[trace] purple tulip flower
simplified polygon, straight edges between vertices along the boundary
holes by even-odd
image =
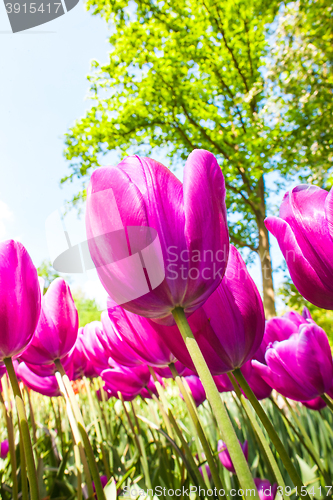
[[[159,375],[161,377],[167,379],[173,378],[173,376],[169,366],[165,366],[167,367],[154,367],[154,369],[155,373]],[[177,371],[180,376],[185,376],[184,373],[186,369],[186,368],[183,364],[178,361],[177,360],[174,364]]]
[[[145,318],[132,313],[115,304],[112,300],[108,300],[108,312],[112,327],[107,329],[108,335],[110,351],[110,356],[117,361],[120,345],[127,344],[136,355],[138,359],[143,360],[143,363],[155,367],[164,367],[177,361],[175,357],[171,352],[164,339],[156,333],[155,325],[150,322]]]
[[[279,342],[275,342],[267,348],[265,356],[266,365],[254,360],[252,365],[269,385],[284,396],[297,401],[306,401],[311,400],[325,393],[331,388],[332,384],[333,369],[331,352],[328,340],[324,331],[314,323],[300,326],[299,333],[291,335],[289,339]]]
[[[94,366],[97,370],[101,371],[109,368],[109,360],[110,356],[105,350],[103,342],[101,341],[101,337],[103,337],[103,327],[101,321],[94,321],[85,325],[82,332],[81,339],[83,350],[85,354],[88,359]]]
[[[219,440],[218,443],[219,458],[223,466],[230,472],[234,474],[236,473],[236,472],[229,453],[227,448],[225,444],[222,440]],[[248,442],[247,440],[242,444],[240,443],[246,460],[248,460]]]
[[[221,374],[223,375],[218,375],[213,377],[214,380],[217,388],[220,393],[234,391],[233,386],[227,374]]]
[[[6,458],[9,451],[9,443],[7,439],[3,441],[2,441],[0,445],[0,456],[3,460],[4,459]]]
[[[280,317],[276,317],[269,319],[266,323],[264,336],[262,344],[260,347],[264,356],[267,346],[271,343],[277,341],[281,341],[286,340],[293,334],[298,332],[300,326],[305,324],[314,323],[314,322],[308,309],[304,307],[302,315],[295,311],[289,311]],[[257,360],[261,361],[260,359]]]
[[[270,396],[272,391],[272,387],[267,384],[260,374],[252,365],[252,361],[248,361],[242,368],[242,372],[247,382],[258,400],[262,400]],[[246,397],[242,389],[241,390],[245,397]]]
[[[102,311],[101,320],[103,327],[103,333],[100,334],[99,339],[104,348],[105,352],[112,360],[120,365],[131,367],[139,366],[144,364],[144,360],[130,347],[130,345],[118,336],[114,328],[109,315],[107,311]]]
[[[265,323],[263,305],[259,292],[248,272],[244,262],[236,248],[231,245],[229,259],[226,274],[219,286],[202,307],[193,313],[189,318],[189,323],[209,368],[213,375],[219,375],[240,367],[253,356],[259,347],[263,337]],[[159,325],[155,328],[162,337],[168,339],[168,346],[179,361],[192,370],[196,370],[177,326],[167,327],[163,325]]]
[[[107,476],[105,475],[101,475],[100,478],[103,489],[104,488],[108,482]],[[95,485],[93,481],[92,484],[94,492],[96,492]]]
[[[309,409],[317,411],[319,411],[326,407],[326,404],[321,397],[318,397],[308,401],[303,401],[302,404]]]
[[[141,397],[145,399],[151,399],[152,397],[151,393],[158,397],[158,392],[154,381],[152,377],[153,376],[151,376],[148,383],[140,392]],[[161,385],[163,385],[163,381],[161,377],[160,377],[156,374],[157,377]]]
[[[58,359],[64,358],[71,350],[75,344],[78,332],[78,314],[68,284],[61,278],[56,278],[51,284],[42,299],[42,309],[33,340],[26,351],[21,355],[21,359],[29,363],[38,364],[49,364]]]
[[[206,464],[204,465],[199,467],[199,471],[203,478],[204,478],[203,467],[205,467],[208,479],[210,480],[211,478],[211,472],[210,468],[208,464]]]
[[[86,374],[87,365],[93,365],[88,359],[86,355],[84,350],[82,341],[83,337],[83,329],[81,326],[78,331],[78,335],[75,344],[73,348],[68,355],[63,359],[70,363],[72,371],[72,376],[74,380],[81,378]]]
[[[142,389],[149,383],[150,377],[150,373],[147,367],[142,365],[137,367],[131,368],[118,366],[112,369],[105,370],[100,374],[105,384],[105,389],[111,391],[117,398],[117,393],[120,392],[124,395],[135,396],[139,394]]]
[[[0,360],[19,355],[28,345],[33,337],[40,313],[41,305],[41,297],[38,279],[37,272],[28,253],[22,244],[13,240],[10,240],[0,243],[0,329],[1,333],[0,346]]]
[[[195,403],[197,407],[201,405],[206,399],[206,395],[205,390],[199,377],[195,375],[191,375],[183,378],[184,381],[188,386],[193,397]],[[183,397],[180,393],[180,395],[183,400]]]
[[[327,191],[318,187],[309,185],[300,185],[285,194],[280,209],[279,217],[268,217],[265,222],[267,228],[277,239],[281,250],[286,260],[290,275],[294,284],[303,297],[318,307],[326,309],[333,309],[333,230],[332,226],[333,218],[333,192],[327,193]]]
[[[32,363],[24,363],[27,367],[27,368],[38,376],[41,377],[49,377],[53,375],[54,375],[57,370],[57,369],[54,363],[46,365],[36,365]],[[73,375],[73,368],[72,364],[69,359],[67,357],[63,358],[62,363],[64,369],[69,378],[72,379]],[[18,363],[17,368],[20,366]]]
[[[265,479],[255,478],[254,477],[254,481],[258,491],[258,493],[260,500],[274,500],[277,492],[277,483],[274,483],[272,486],[269,481]]]
[[[184,181],[183,185],[168,168],[151,159],[135,156],[127,157],[116,167],[103,167],[93,172],[87,192],[86,224],[90,254],[95,265],[102,284],[114,301],[133,313],[156,319],[165,324],[175,324],[171,311],[180,305],[188,316],[203,304],[219,284],[224,274],[228,257],[229,241],[225,201],[225,188],[223,175],[214,155],[204,150],[194,150],[189,156],[184,169]]]
[[[55,375],[47,376],[42,376],[38,375],[34,372],[24,363],[20,363],[17,369],[17,374],[27,387],[43,395],[51,397],[56,397],[61,395]]]
[[[73,348],[68,355],[64,358],[63,363],[65,370],[68,362],[71,366],[72,372],[72,379],[75,380],[79,379],[85,376],[88,378],[93,378],[98,377],[102,369],[94,364],[87,356],[83,344],[83,327],[80,327],[78,331],[78,336],[75,344]]]

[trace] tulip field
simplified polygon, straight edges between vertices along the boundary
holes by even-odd
[[[333,371],[332,354],[327,334],[314,320],[306,306],[302,313],[290,310],[277,317],[266,317],[262,299],[239,251],[229,242],[225,178],[213,153],[196,148],[185,163],[183,184],[165,166],[149,158],[130,156],[114,167],[100,167],[93,172],[87,191],[85,219],[89,254],[109,299],[99,321],[93,321],[79,328],[78,312],[66,279],[58,276],[46,290],[27,251],[19,241],[9,240],[0,243],[0,345],[1,405],[0,450],[1,498],[5,500],[144,499],[221,499],[226,498],[271,500],[303,497],[320,500],[333,495]],[[267,217],[266,228],[276,237],[296,289],[307,301],[324,310],[333,310],[333,279],[332,253],[333,194],[315,186],[296,186],[284,196],[278,217]]]

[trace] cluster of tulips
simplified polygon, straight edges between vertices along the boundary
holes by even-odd
[[[285,482],[276,458],[276,451],[294,486],[300,491],[304,485],[297,469],[259,400],[271,397],[272,390],[313,410],[333,409],[333,371],[332,356],[326,333],[313,321],[307,308],[302,315],[293,311],[266,321],[261,297],[239,252],[229,242],[223,174],[214,156],[207,151],[194,150],[185,164],[183,185],[164,165],[148,158],[128,157],[116,167],[99,168],[92,175],[87,195],[86,224],[90,254],[102,283],[109,295],[107,311],[102,312],[101,319],[78,329],[78,314],[68,285],[63,278],[56,278],[43,296],[43,285],[25,248],[19,242],[7,241],[0,244],[0,358],[3,377],[10,382],[15,401],[31,500],[40,499],[35,462],[21,385],[46,396],[64,398],[74,442],[75,462],[88,488],[88,496],[96,495],[99,500],[113,498],[114,488],[105,451],[101,450],[109,473],[101,478],[73,385],[79,380],[97,379],[102,382],[94,396],[104,401],[113,397],[121,401],[126,412],[126,403],[138,398],[154,401],[163,418],[166,434],[176,433],[185,461],[191,467],[193,484],[215,486],[215,497],[221,499],[226,488],[217,465],[218,458],[225,468],[237,477],[244,496],[251,490],[253,498],[273,500],[278,487],[285,498]],[[320,307],[333,309],[333,216],[331,194],[312,186],[299,186],[285,196],[278,217],[267,218],[267,227],[275,235],[284,254],[294,283],[305,298]],[[247,460],[247,441],[241,446],[220,393],[233,392],[244,410],[264,452],[276,482],[267,494],[268,481],[263,478],[253,478]],[[168,379],[173,379],[186,406],[205,462],[192,454],[173,415],[165,390]],[[199,416],[198,408],[207,398],[216,422],[220,438],[217,450],[213,450]],[[14,486],[16,472],[13,433],[8,418],[8,410],[2,397],[9,437],[0,453],[10,452]],[[142,441],[136,436],[138,451],[144,456]],[[156,232],[157,240],[141,228],[151,228]],[[326,479],[327,475],[319,458],[318,466]],[[131,425],[134,436],[140,425]],[[146,289],[142,284],[142,273],[146,280]]]

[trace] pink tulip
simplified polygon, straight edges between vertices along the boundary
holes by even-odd
[[[108,482],[107,476],[103,475],[101,475],[100,478],[103,489],[104,488]],[[94,482],[92,482],[94,492],[95,491],[96,491]]]
[[[152,377],[150,377],[148,384],[139,392],[140,396],[145,399],[151,399],[152,397],[151,393],[158,397],[158,392],[154,381]],[[163,380],[157,374],[157,378],[158,378],[160,383],[163,385]]]
[[[40,313],[41,303],[41,297],[38,279],[37,272],[28,253],[22,244],[13,240],[9,240],[4,242],[0,243],[0,330],[1,334],[0,345],[0,360],[19,355],[28,345],[33,337]]]
[[[83,329],[81,337],[81,341],[83,350],[87,359],[93,364],[96,369],[101,371],[109,368],[109,354],[105,350],[100,338],[103,333],[103,329],[101,321],[93,321],[93,322],[86,324]]]
[[[108,335],[110,350],[110,354],[113,359],[116,359],[120,345],[127,344],[136,355],[138,359],[143,360],[144,363],[154,367],[164,367],[177,361],[175,357],[171,352],[166,343],[156,332],[155,325],[150,322],[145,318],[132,313],[115,304],[112,300],[108,300],[108,312],[112,327],[108,329]]]
[[[56,397],[61,395],[55,375],[45,376],[40,376],[35,373],[24,363],[20,363],[17,369],[17,374],[27,387],[43,395],[51,397]]]
[[[277,483],[274,483],[272,486],[269,481],[265,479],[255,478],[254,477],[254,481],[256,486],[257,487],[260,500],[274,500],[277,492]]]
[[[226,446],[224,442],[220,440],[219,442],[218,440],[218,451],[220,451],[219,455],[218,455],[221,462],[224,467],[230,472],[234,474],[235,474],[235,469],[231,459],[230,455]],[[246,460],[248,460],[248,443],[246,439],[241,447],[242,449]]]
[[[219,284],[224,274],[228,256],[229,241],[225,202],[225,186],[221,169],[213,155],[205,150],[195,150],[190,154],[184,169],[184,185],[179,181],[170,170],[152,159],[135,156],[125,158],[117,167],[99,168],[93,172],[87,192],[86,224],[90,254],[95,265],[102,284],[114,301],[133,313],[156,319],[165,324],[175,324],[171,311],[178,306],[183,307],[188,316],[203,304]]]
[[[77,337],[78,329],[78,314],[68,284],[61,278],[56,278],[51,284],[42,299],[42,310],[33,340],[21,357],[22,360],[34,364],[49,364],[58,359],[62,359],[70,352],[74,345]]]
[[[214,380],[217,388],[220,393],[234,391],[233,386],[227,374],[221,374],[223,375],[218,375],[213,377]]]
[[[327,336],[321,328],[314,323],[299,326],[299,332],[292,335],[286,340],[279,342],[275,342],[269,345],[265,354],[265,364],[253,360],[252,365],[266,383],[286,397],[299,401],[305,401],[312,400],[330,390],[332,385],[333,372],[332,355]]]
[[[83,327],[80,327],[78,331],[78,335],[77,339],[73,348],[70,352],[62,361],[64,367],[68,366],[68,371],[72,370],[72,379],[75,380],[79,379],[85,376],[89,378],[94,378],[99,376],[101,369],[96,367],[87,356],[83,344]]]
[[[144,364],[144,360],[123,340],[119,337],[113,327],[112,322],[107,311],[103,311],[101,318],[103,329],[99,336],[99,339],[107,355],[120,365],[131,367],[139,366]]]
[[[137,367],[131,368],[117,366],[116,368],[104,370],[101,374],[101,376],[105,383],[105,389],[112,392],[117,397],[118,391],[124,395],[132,396],[134,397],[139,394],[142,389],[149,383],[150,377],[150,373],[147,367],[142,365]]]
[[[169,366],[165,366],[167,367],[154,367],[154,369],[155,373],[159,375],[161,377],[167,379],[173,378],[173,376]],[[185,367],[183,364],[178,361],[174,362],[177,373],[181,376],[184,375]]]
[[[328,192],[324,189],[306,184],[297,186],[284,195],[280,208],[279,217],[268,217],[265,221],[266,227],[277,239],[281,250],[285,258],[293,282],[298,290],[308,301],[321,308],[328,309],[333,309],[333,224],[333,191]]]
[[[231,245],[227,271],[221,283],[201,308],[194,312],[189,318],[189,324],[210,370],[213,375],[219,375],[240,367],[254,355],[261,343],[264,331],[264,313],[262,301],[258,290],[248,272],[244,262],[236,248]],[[156,330],[162,338],[168,339],[168,346],[178,360],[191,370],[195,371],[194,365],[179,331],[176,326],[167,327],[163,325],[157,325]]]
[[[3,460],[4,459],[7,457],[9,450],[9,443],[7,439],[3,441],[2,441],[0,445],[0,456]]]
[[[195,403],[197,407],[201,405],[206,399],[206,395],[205,390],[201,382],[199,377],[195,375],[189,375],[191,376],[184,377],[184,382],[185,380],[187,384],[193,397]],[[181,395],[181,396],[183,400],[183,396]]]
[[[302,402],[303,405],[309,409],[317,411],[319,411],[326,407],[326,404],[321,397],[318,397],[312,400]]]

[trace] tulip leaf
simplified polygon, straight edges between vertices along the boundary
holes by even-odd
[[[315,474],[318,468],[317,465],[313,466],[312,468],[298,455],[296,455],[298,461],[300,466],[302,479],[303,483],[307,483],[311,481],[316,478],[316,474]]]
[[[116,484],[114,478],[111,478],[104,488],[104,492],[105,494],[106,500],[116,500],[117,498],[117,489]]]

